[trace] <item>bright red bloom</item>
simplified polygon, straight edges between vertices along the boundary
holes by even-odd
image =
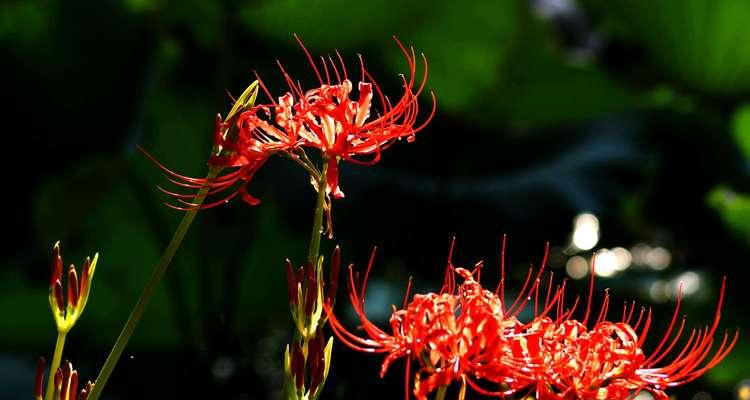
[[[402,75],[404,91],[399,100],[393,104],[383,93],[377,83],[366,69],[360,55],[360,75],[357,100],[351,100],[353,85],[349,78],[343,58],[336,52],[338,64],[331,58],[321,57],[322,74],[309,52],[295,35],[298,42],[305,53],[321,87],[306,91],[281,67],[291,92],[284,93],[277,105],[276,122],[291,136],[299,137],[304,146],[318,148],[328,160],[327,177],[328,191],[338,198],[345,196],[338,186],[338,160],[371,165],[379,161],[381,151],[403,136],[411,140],[431,119],[435,111],[435,98],[432,94],[432,110],[428,118],[419,125],[415,126],[419,110],[418,97],[423,91],[427,76],[427,61],[423,54],[424,68],[421,82],[416,82],[416,54],[412,47],[409,51],[394,37],[405,57],[409,68],[408,78]],[[372,103],[374,93],[379,101],[380,111],[376,118],[370,119]],[[259,81],[269,98],[273,98],[258,76]]]
[[[381,378],[392,362],[404,356],[407,360],[405,398],[409,397],[409,372],[412,359],[416,360],[420,367],[416,374],[413,392],[418,399],[423,400],[432,392],[455,381],[462,382],[462,397],[468,386],[483,394],[499,396],[511,395],[532,385],[535,374],[526,365],[533,365],[535,360],[522,352],[514,344],[515,339],[524,326],[515,318],[526,303],[524,299],[534,292],[536,284],[523,289],[511,307],[506,307],[497,293],[484,289],[479,282],[482,263],[476,265],[474,271],[454,267],[449,258],[444,285],[439,293],[416,294],[408,304],[408,289],[403,308],[394,311],[390,319],[390,334],[368,321],[364,309],[366,286],[373,259],[371,258],[361,289],[357,288],[352,268],[349,269],[349,296],[367,337],[361,337],[349,332],[333,314],[330,305],[327,309],[332,328],[341,341],[356,350],[373,353],[387,353],[381,368]],[[482,388],[478,380],[500,384],[503,390],[495,391]],[[548,295],[545,314],[558,299],[557,295],[551,299]],[[456,277],[464,281],[456,286]]]
[[[642,308],[634,327],[630,323],[634,313],[635,303],[629,309],[626,303],[620,322],[605,321],[609,303],[609,294],[605,295],[603,306],[593,327],[587,328],[586,323],[569,319],[560,324],[548,324],[544,346],[540,351],[549,357],[554,355],[561,363],[559,368],[549,368],[539,382],[537,395],[539,400],[596,399],[624,398],[643,390],[648,391],[658,400],[668,400],[665,389],[692,381],[719,363],[733,348],[738,338],[738,331],[730,341],[728,333],[723,334],[720,344],[714,348],[715,337],[719,322],[726,282],[724,278],[712,326],[693,329],[687,341],[681,347],[677,346],[686,322],[684,316],[673,336],[681,303],[680,295],[667,331],[655,349],[647,357],[642,347],[651,327],[652,313]],[[589,315],[590,302],[585,314]],[[593,287],[593,273],[590,286]]]
[[[295,36],[307,57],[319,82],[319,87],[304,91],[279,64],[290,90],[276,99],[257,76],[258,82],[268,96],[270,103],[250,107],[224,121],[218,115],[214,137],[215,149],[223,149],[220,155],[215,155],[208,160],[211,166],[237,169],[227,174],[212,178],[192,178],[173,172],[149,156],[167,174],[166,178],[179,187],[193,192],[185,194],[159,188],[179,202],[178,210],[196,208],[197,191],[207,187],[207,197],[229,190],[229,194],[199,207],[208,208],[227,202],[238,195],[251,206],[260,202],[248,193],[247,186],[257,172],[272,155],[284,154],[301,164],[317,179],[318,171],[305,155],[304,148],[313,148],[319,150],[326,165],[326,191],[337,198],[345,196],[338,186],[338,162],[342,160],[371,165],[379,161],[381,151],[403,137],[411,140],[433,117],[435,110],[435,98],[432,94],[432,110],[426,120],[415,126],[419,110],[418,97],[423,91],[427,75],[427,61],[423,54],[424,69],[421,81],[416,80],[416,55],[412,47],[409,51],[396,39],[406,59],[409,68],[408,77],[402,76],[404,90],[399,99],[394,103],[385,95],[366,69],[360,56],[360,77],[357,100],[350,99],[353,88],[342,57],[336,52],[338,64],[331,58],[321,58],[323,75],[300,40]],[[377,98],[379,109],[375,118],[371,118],[373,95]]]
[[[724,281],[712,326],[693,330],[685,344],[677,347],[685,322],[684,318],[672,336],[681,302],[680,296],[667,332],[649,356],[642,348],[653,317],[643,309],[632,326],[635,304],[624,308],[621,321],[608,322],[609,294],[605,295],[599,314],[589,328],[594,279],[592,275],[584,318],[580,322],[571,318],[578,304],[578,298],[570,309],[564,305],[565,281],[553,291],[551,275],[543,302],[539,300],[544,263],[535,275],[531,269],[519,295],[509,307],[504,301],[504,261],[500,284],[494,292],[484,289],[479,282],[481,263],[472,271],[453,267],[449,260],[445,281],[440,293],[417,294],[400,309],[394,311],[390,320],[390,334],[367,320],[364,309],[364,299],[367,280],[372,264],[371,259],[361,289],[357,289],[354,273],[349,269],[349,296],[366,336],[361,337],[349,332],[333,314],[330,305],[326,308],[334,333],[348,346],[360,351],[387,354],[381,369],[381,377],[393,361],[403,357],[407,359],[406,399],[409,397],[409,371],[412,358],[419,363],[413,393],[421,400],[438,388],[459,380],[462,384],[460,398],[464,397],[467,386],[481,394],[502,398],[512,394],[527,391],[540,400],[610,399],[629,398],[644,390],[660,400],[668,399],[664,389],[692,381],[720,362],[736,344],[737,334],[731,340],[726,332],[718,346],[713,346],[725,289]],[[533,298],[534,319],[527,323],[519,322],[517,315]],[[487,383],[494,385],[497,389],[486,389]],[[464,281],[457,285],[456,277]]]

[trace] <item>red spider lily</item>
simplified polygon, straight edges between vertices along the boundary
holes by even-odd
[[[209,160],[209,165],[222,168],[236,168],[236,170],[218,177],[208,178],[194,178],[179,174],[169,169],[158,161],[143,149],[144,154],[165,172],[165,177],[172,183],[181,188],[191,190],[192,193],[180,193],[157,187],[161,191],[177,200],[181,205],[166,204],[171,207],[180,210],[188,210],[197,208],[208,209],[228,202],[238,195],[247,203],[251,205],[257,205],[261,201],[248,193],[247,187],[254,176],[267,160],[276,152],[285,150],[280,142],[271,140],[271,136],[256,133],[262,128],[249,126],[248,121],[254,119],[264,108],[253,107],[247,116],[240,115],[236,120],[237,130],[237,137],[235,141],[225,139],[227,131],[231,128],[231,124],[222,120],[221,116],[217,115],[215,127],[215,146],[226,150],[220,155],[213,155]],[[212,196],[232,188],[230,194],[208,203],[196,204],[195,200],[200,196],[199,190],[206,188],[205,196]]]
[[[276,100],[258,76],[258,82],[270,99],[270,103],[249,107],[236,115],[232,114],[224,122],[218,115],[214,137],[215,148],[223,150],[222,154],[212,156],[208,162],[211,166],[237,169],[227,174],[212,178],[193,178],[173,172],[148,155],[166,174],[166,178],[178,187],[192,191],[192,193],[180,193],[162,188],[158,188],[181,203],[171,207],[183,210],[199,208],[206,209],[225,203],[239,195],[248,204],[257,205],[260,201],[248,193],[247,186],[264,163],[273,155],[284,154],[302,165],[316,181],[320,180],[319,173],[303,151],[305,147],[320,150],[326,163],[326,191],[337,198],[345,196],[338,186],[338,161],[343,160],[371,166],[379,161],[381,151],[403,137],[413,140],[415,134],[431,120],[435,111],[435,98],[432,94],[433,105],[429,118],[415,127],[419,110],[418,97],[423,91],[427,75],[427,61],[423,54],[424,68],[422,81],[416,82],[416,57],[413,47],[409,51],[396,39],[398,44],[406,58],[409,69],[409,77],[402,76],[404,91],[399,100],[393,104],[366,70],[360,56],[361,77],[358,88],[359,96],[357,100],[349,99],[352,88],[343,59],[337,52],[338,64],[331,58],[322,58],[323,75],[298,37],[294,35],[310,63],[320,84],[318,88],[304,91],[278,63],[290,89]],[[229,195],[202,205],[195,203],[201,189],[205,189],[207,197],[229,190]],[[373,94],[379,99],[380,111],[377,117],[370,119]]]
[[[86,400],[94,385],[89,381],[79,392],[78,387],[79,380],[77,371],[73,369],[72,363],[66,361],[62,367],[56,370],[53,382],[54,386],[54,390],[52,400]],[[43,387],[45,363],[45,359],[40,357],[37,363],[37,367],[35,375],[35,400],[43,400]]]
[[[510,308],[504,306],[500,296],[482,287],[478,281],[482,265],[478,263],[473,271],[454,267],[449,258],[444,285],[439,293],[417,294],[408,302],[408,288],[403,307],[394,311],[390,319],[390,334],[379,328],[366,317],[364,303],[367,282],[374,258],[374,251],[360,289],[357,286],[354,272],[350,266],[348,283],[350,300],[367,336],[362,338],[347,330],[332,312],[330,304],[326,308],[333,331],[342,342],[358,351],[387,354],[381,368],[381,377],[385,374],[392,362],[400,358],[406,358],[405,398],[409,398],[409,378],[412,358],[421,365],[416,375],[413,392],[418,399],[423,400],[433,391],[454,381],[462,382],[461,399],[465,393],[467,385],[484,395],[509,396],[533,384],[535,359],[518,351],[513,342],[524,325],[515,318],[525,302],[522,298],[534,292],[536,284],[524,289]],[[497,383],[503,388],[499,391],[485,390],[476,379]],[[559,293],[553,297],[548,296],[545,314],[561,298]],[[456,276],[464,280],[456,286]]]
[[[278,103],[273,104],[276,110],[276,123],[290,137],[299,138],[303,146],[317,148],[328,161],[327,174],[327,191],[337,198],[345,196],[338,186],[338,160],[370,165],[377,163],[380,158],[380,152],[402,137],[412,139],[433,117],[435,110],[435,97],[431,94],[433,105],[429,117],[419,125],[415,127],[419,110],[418,97],[423,91],[427,76],[427,61],[423,54],[424,70],[421,82],[416,82],[416,54],[412,47],[409,51],[394,37],[405,57],[409,68],[408,78],[402,75],[404,91],[399,100],[394,104],[383,93],[377,83],[365,68],[360,56],[360,77],[357,100],[350,99],[353,85],[349,78],[343,58],[336,52],[338,64],[330,57],[321,59],[323,74],[300,39],[294,35],[309,61],[321,87],[304,91],[278,63],[291,91],[281,96]],[[379,101],[380,111],[376,118],[370,119],[373,94],[373,87]],[[258,76],[259,84],[273,102],[273,97]]]
[[[714,321],[710,326],[693,330],[685,344],[677,346],[685,325],[684,318],[674,334],[681,301],[680,296],[667,332],[649,356],[642,348],[651,325],[652,315],[643,309],[632,326],[635,304],[624,308],[621,321],[608,322],[609,294],[605,295],[599,314],[589,327],[594,284],[592,272],[584,318],[580,321],[571,318],[579,303],[577,297],[571,308],[565,307],[565,281],[553,291],[551,274],[544,300],[540,302],[541,280],[545,261],[535,275],[531,269],[519,295],[509,307],[504,300],[504,241],[500,283],[494,293],[484,289],[479,282],[481,263],[472,271],[453,267],[449,260],[446,276],[440,293],[416,294],[407,304],[408,292],[402,308],[392,313],[390,334],[379,328],[367,319],[364,309],[366,285],[372,263],[371,259],[361,288],[357,288],[355,274],[349,269],[349,296],[366,336],[358,336],[346,329],[332,312],[330,305],[326,309],[334,332],[345,344],[358,351],[387,354],[381,369],[381,377],[393,361],[403,357],[407,359],[405,398],[409,398],[409,371],[412,358],[419,363],[413,393],[421,400],[434,390],[456,381],[461,381],[460,399],[469,387],[481,394],[502,398],[526,390],[540,400],[563,400],[631,398],[644,389],[660,400],[668,399],[664,389],[692,381],[719,363],[736,344],[738,333],[731,339],[725,332],[718,346],[714,346],[725,289],[723,281]],[[528,323],[521,323],[516,317],[533,297],[534,318]],[[486,383],[494,384],[498,389],[486,389]],[[456,277],[464,280],[456,284]]]
[[[674,334],[681,303],[681,292],[668,328],[656,348],[647,356],[642,348],[650,328],[652,317],[651,312],[642,308],[634,327],[630,323],[634,313],[635,304],[624,308],[622,318],[619,322],[606,322],[609,294],[605,295],[602,309],[593,327],[588,330],[585,324],[569,319],[558,326],[549,336],[544,352],[555,355],[564,361],[561,368],[550,369],[545,372],[545,379],[540,380],[537,395],[540,400],[595,399],[625,398],[643,390],[648,391],[658,400],[668,399],[664,389],[684,384],[696,379],[723,360],[733,348],[738,338],[737,331],[731,340],[728,332],[724,333],[718,346],[714,346],[727,279],[723,279],[716,313],[712,325],[693,330],[681,348],[677,347],[686,323],[684,316]]]

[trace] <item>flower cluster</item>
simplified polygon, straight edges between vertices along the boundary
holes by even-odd
[[[504,261],[500,285],[492,292],[479,283],[483,264],[479,263],[471,270],[454,266],[449,258],[443,287],[439,293],[416,294],[409,302],[407,293],[402,309],[395,309],[390,319],[390,332],[379,328],[365,317],[364,304],[367,280],[372,264],[371,260],[360,289],[351,267],[349,271],[349,297],[366,336],[359,336],[345,328],[332,311],[330,303],[326,308],[333,331],[340,340],[355,350],[386,355],[381,370],[382,377],[393,361],[403,357],[407,359],[405,396],[408,400],[410,389],[418,400],[425,400],[430,392],[460,381],[459,399],[463,399],[469,387],[480,394],[502,398],[516,394],[532,393],[540,400],[607,399],[632,398],[640,391],[649,391],[657,400],[667,400],[664,389],[692,381],[720,362],[732,349],[738,337],[736,333],[732,339],[725,332],[718,346],[714,346],[725,286],[723,281],[715,318],[710,326],[693,329],[685,343],[677,345],[683,333],[685,320],[677,324],[680,303],[679,299],[666,334],[649,356],[642,348],[652,323],[652,312],[643,308],[635,319],[635,304],[625,306],[620,321],[608,322],[609,294],[605,294],[601,309],[593,322],[591,307],[594,280],[592,275],[585,315],[581,321],[571,318],[578,305],[578,298],[571,307],[565,305],[565,281],[554,289],[551,273],[547,290],[542,290],[541,280],[547,252],[538,272],[531,270],[517,298],[508,307],[504,294]],[[524,323],[517,316],[533,299],[534,318]],[[412,390],[409,385],[411,364],[415,360],[419,365]]]
[[[230,115],[225,120],[217,116],[214,134],[215,149],[224,149],[209,159],[209,166],[235,169],[221,176],[206,179],[192,178],[178,174],[157,163],[167,174],[167,178],[178,187],[190,190],[208,189],[207,196],[230,192],[203,205],[197,204],[198,193],[181,193],[160,189],[180,202],[177,209],[211,208],[239,196],[250,205],[257,205],[260,201],[248,193],[247,186],[259,169],[274,155],[285,155],[304,167],[311,175],[315,188],[324,181],[326,193],[336,198],[345,196],[338,183],[338,162],[346,161],[369,165],[379,162],[381,151],[405,136],[410,142],[435,114],[435,99],[432,95],[432,111],[424,122],[417,124],[419,110],[418,97],[423,91],[427,75],[427,62],[423,55],[424,69],[421,81],[416,80],[416,55],[413,48],[407,49],[396,39],[408,63],[408,77],[402,75],[403,92],[398,100],[393,102],[381,91],[380,87],[366,69],[360,56],[360,74],[356,99],[352,98],[353,85],[342,57],[336,51],[336,61],[331,57],[322,57],[318,66],[301,41],[297,38],[315,74],[320,86],[306,91],[278,64],[290,89],[276,100],[258,76],[257,81],[269,98],[269,103],[250,106]],[[304,149],[314,149],[320,152],[323,163],[322,172],[308,158]],[[379,106],[377,113],[372,109],[373,97]]]
[[[63,263],[60,251],[60,245],[58,241],[53,248],[49,286],[49,303],[59,332],[68,332],[74,325],[82,313],[87,303],[98,258],[98,253],[94,255],[93,262],[88,256],[84,261],[81,273],[80,283],[74,264],[70,265],[67,270],[67,295],[64,299],[63,290]]]

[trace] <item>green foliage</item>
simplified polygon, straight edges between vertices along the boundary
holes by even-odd
[[[0,43],[5,41],[22,45],[23,46],[30,46],[39,45],[50,32],[53,27],[53,19],[56,8],[55,2],[40,0],[38,1],[12,1],[0,3]]]
[[[732,133],[736,142],[746,161],[750,163],[750,104],[746,104],[741,106],[734,114],[732,121]]]
[[[708,202],[718,213],[722,220],[730,230],[747,244],[750,245],[750,196],[737,193],[727,187],[719,186],[711,191],[708,195]]]
[[[651,57],[669,73],[695,88],[712,93],[741,93],[750,90],[750,43],[747,39],[750,35],[750,2],[730,0],[667,0],[661,1],[639,0],[618,0],[607,2],[592,2],[609,18],[615,35],[635,40],[649,51]]]
[[[393,34],[407,35],[417,21],[412,20],[412,16],[424,10],[424,5],[417,2],[404,2],[397,5],[386,0],[379,0],[367,2],[353,2],[345,0],[279,0],[281,1],[248,2],[239,7],[239,16],[241,21],[247,28],[275,41],[289,42],[288,46],[293,44],[292,33],[297,33],[311,49],[332,53],[333,48],[344,50],[359,50],[366,44],[381,44]],[[376,23],[369,23],[365,21],[379,21]]]
[[[394,33],[406,44],[412,44],[417,52],[426,54],[429,64],[428,89],[433,89],[438,100],[440,112],[458,114],[476,123],[495,126],[499,115],[524,126],[536,126],[581,120],[623,110],[632,103],[629,93],[611,80],[591,63],[578,65],[557,49],[546,24],[533,17],[522,1],[475,1],[457,6],[449,2],[407,2],[398,5],[398,12],[393,12],[393,3],[326,1],[302,2],[294,0],[264,2],[260,7],[243,7],[240,14],[246,27],[288,47],[296,46],[289,31],[278,27],[292,26],[312,51],[332,52],[331,42],[336,48],[364,53],[366,65],[376,64],[375,51],[366,51],[366,46],[382,49],[393,71],[403,73],[406,67],[401,51],[387,40]],[[376,77],[381,85],[394,88],[398,82],[392,76]],[[363,29],[363,19],[379,21]],[[344,55],[350,61],[351,53],[344,50]]]

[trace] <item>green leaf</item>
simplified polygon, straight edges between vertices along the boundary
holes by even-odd
[[[340,49],[361,49],[365,43],[384,43],[394,34],[401,34],[410,29],[416,21],[409,20],[409,16],[417,13],[422,5],[418,2],[404,2],[397,5],[400,12],[394,12],[394,4],[386,0],[378,0],[362,2],[354,2],[346,0],[279,0],[262,2],[249,2],[239,7],[239,19],[245,26],[267,38],[284,43],[288,47],[297,46],[291,34],[297,32],[308,47],[332,53],[333,47]],[[367,23],[363,20],[378,21],[377,23]]]
[[[284,259],[288,256],[295,263],[294,253],[301,254],[302,250],[306,249],[305,240],[301,237],[292,234],[283,229],[284,224],[278,209],[274,207],[272,199],[265,200],[257,208],[257,212],[252,213],[254,220],[251,225],[254,232],[251,236],[253,241],[248,243],[245,258],[240,266],[241,272],[239,279],[239,290],[237,290],[238,317],[239,329],[246,327],[248,322],[255,321],[276,313],[283,313],[288,311],[287,283],[284,270]],[[310,190],[310,202],[314,204],[314,193]],[[297,258],[296,263],[301,264],[304,258]]]
[[[734,114],[732,120],[732,133],[739,148],[744,156],[746,161],[750,162],[750,104],[746,104],[739,107],[739,108]]]
[[[617,0],[599,4],[600,11],[613,20],[620,30],[613,33],[638,41],[648,50],[653,60],[678,79],[697,89],[714,93],[741,93],[750,89],[750,43],[747,39],[750,35],[750,2],[731,0]]]
[[[737,193],[726,187],[720,186],[712,190],[708,196],[708,202],[710,206],[716,210],[723,221],[727,226],[736,236],[745,241],[745,243],[750,244],[750,196]]]
[[[51,1],[43,1],[19,1],[3,2],[0,6],[0,43],[4,41],[10,41],[30,47],[41,43],[50,32],[53,14],[56,10],[56,4]]]

